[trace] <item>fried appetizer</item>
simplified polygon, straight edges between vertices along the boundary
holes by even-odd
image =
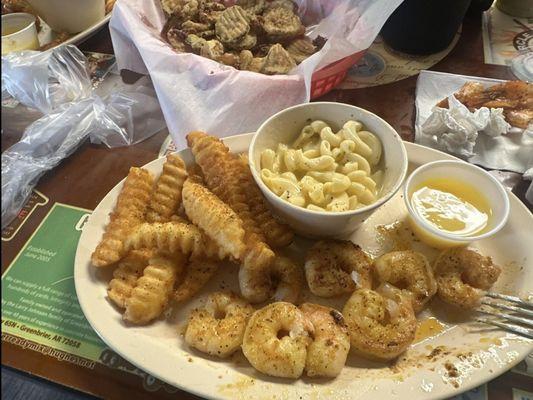
[[[185,211],[189,219],[203,231],[224,251],[230,254],[237,260],[241,258],[245,249],[244,238],[245,232],[243,226],[243,222],[235,212],[215,195],[205,187],[191,180],[187,180],[184,184],[183,191],[183,203]]]
[[[188,143],[195,157],[197,163],[202,170],[207,187],[234,210],[243,221],[247,232],[254,232],[260,237],[264,234],[267,243],[274,247],[288,246],[292,241],[294,235],[290,228],[274,219],[260,190],[255,183],[247,164],[243,159],[230,153],[228,148],[217,138],[202,132],[191,132],[187,137]]]
[[[266,57],[265,57],[261,71],[262,73],[270,75],[281,74],[287,74],[297,65],[289,53],[279,44],[275,44],[270,48]]]
[[[289,54],[298,65],[307,58],[316,52],[316,47],[310,39],[306,37],[302,37],[295,39],[287,45],[286,49]]]
[[[275,7],[266,11],[263,15],[263,21],[262,26],[265,32],[270,38],[272,42],[284,41],[303,35],[305,32],[305,28],[302,24],[300,18],[291,10],[285,7]]]
[[[146,248],[174,254],[181,254],[195,258],[205,257],[222,259],[230,255],[223,251],[211,240],[202,233],[199,228],[192,224],[177,222],[169,222],[165,223],[144,223],[136,227],[128,236],[125,241],[124,247],[128,250]]]
[[[101,267],[110,265],[120,260],[125,254],[125,250],[123,242],[131,229],[143,222],[144,217],[150,198],[154,182],[152,175],[147,171],[140,168],[132,167],[129,172],[123,187],[118,197],[116,205],[113,211],[110,215],[110,221],[100,242],[94,251],[91,257],[92,264],[97,267]]]
[[[215,274],[219,267],[219,263],[215,261],[207,259],[195,259],[197,260],[192,260],[187,264],[182,282],[177,287],[174,293],[174,300],[177,302],[184,302],[196,295]]]
[[[261,14],[263,11],[266,5],[266,1],[264,0],[237,0],[236,4],[243,8],[244,9],[248,12],[254,14]]]
[[[184,261],[182,257],[173,257],[157,255],[149,259],[148,265],[144,270],[142,276],[138,279],[136,284],[125,303],[125,311],[123,317],[125,320],[135,324],[145,324],[160,316],[166,308],[170,299],[176,278],[183,268]]]
[[[234,6],[230,7],[223,11],[218,18],[215,24],[215,32],[218,39],[224,43],[235,43],[242,39],[250,30],[250,24],[249,26],[250,16],[244,9],[237,5]]]
[[[183,160],[176,154],[169,154],[163,166],[163,171],[157,181],[155,190],[150,201],[146,215],[147,222],[165,222],[169,221],[171,216],[177,211],[181,202],[182,190],[183,185],[188,175]]]
[[[217,357],[224,358],[229,356],[239,349],[243,341],[244,332],[249,318],[254,311],[254,308],[234,294],[230,292],[216,292],[209,295],[205,307],[193,310],[190,314],[185,334],[185,340],[188,345],[200,351]]]
[[[109,283],[108,289],[107,291],[109,299],[120,308],[125,308],[126,301],[130,296],[132,291],[136,284],[138,279],[142,276],[144,269],[147,265],[149,260],[154,252],[144,249],[131,251],[126,257],[119,262],[117,267],[113,273],[113,278]]]

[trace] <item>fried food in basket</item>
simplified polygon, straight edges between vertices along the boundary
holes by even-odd
[[[311,41],[304,36],[305,30],[297,13],[297,7],[292,1],[286,0],[267,1],[263,0],[240,0],[228,8],[221,2],[205,0],[161,0],[162,7],[168,18],[161,33],[162,37],[178,52],[190,51],[196,54],[239,69],[268,74],[286,74],[316,50]],[[285,51],[292,45],[291,53]]]
[[[217,138],[202,132],[191,132],[186,138],[198,165],[202,169],[207,187],[234,210],[243,221],[246,231],[255,233],[259,236],[266,235],[267,242],[274,247],[286,246],[292,242],[294,234],[287,225],[280,223],[273,217],[261,192],[253,180],[249,167],[243,159],[229,152],[228,148]]]
[[[245,249],[243,221],[239,217],[233,210],[205,187],[191,180],[187,180],[184,185],[183,190],[183,203],[185,211],[189,219],[197,226],[201,229],[222,249],[237,259],[241,258]]]
[[[301,63],[304,60],[316,52],[316,47],[310,39],[306,37],[297,38],[290,42],[286,47],[286,49],[289,54],[297,64]]]
[[[239,6],[235,5],[224,10],[217,19],[215,25],[215,32],[218,39],[225,44],[237,42],[245,36],[250,30],[250,18],[247,12]]]
[[[109,299],[119,307],[124,309],[126,301],[130,296],[132,291],[136,284],[138,279],[142,276],[144,270],[153,254],[150,250],[143,249],[131,251],[124,259],[120,261],[117,267],[113,273],[113,278],[109,283],[107,292]]]
[[[134,228],[133,230],[127,237],[124,244],[125,250],[141,249],[146,248],[174,254],[180,254],[189,255],[195,258],[205,257],[222,259],[230,255],[221,249],[211,240],[202,233],[199,228],[192,224],[177,222],[169,222],[165,223],[144,223]]]
[[[168,305],[176,278],[181,272],[184,262],[183,257],[156,255],[148,260],[148,265],[144,270],[142,275],[137,281],[135,286],[126,300],[125,305],[125,311],[123,317],[125,320],[135,324],[145,324],[161,315]]]
[[[190,299],[199,292],[214,275],[217,271],[219,267],[219,262],[207,259],[198,259],[196,260],[192,260],[187,264],[182,282],[176,287],[174,294],[174,300],[177,302],[184,302]]]
[[[110,215],[110,221],[100,242],[92,254],[91,259],[93,265],[99,267],[108,266],[120,260],[126,253],[123,242],[130,230],[143,222],[145,213],[151,196],[154,180],[151,174],[147,171],[140,168],[132,167],[129,172],[123,187],[118,197],[116,205],[113,211]]]
[[[296,66],[296,64],[293,59],[287,51],[279,44],[275,44],[275,45],[271,47],[266,57],[265,57],[263,65],[261,69],[262,73],[270,75],[279,74],[286,74]]]
[[[300,18],[291,10],[284,7],[276,7],[268,10],[263,14],[262,28],[269,37],[272,42],[284,41],[303,35],[305,32],[305,28],[302,24]]]
[[[175,154],[171,154],[166,157],[167,159],[163,166],[163,170],[156,183],[155,189],[150,201],[146,215],[147,222],[168,222],[171,216],[176,213],[181,203],[182,189],[184,183],[187,178],[187,173],[185,164],[179,155]]]

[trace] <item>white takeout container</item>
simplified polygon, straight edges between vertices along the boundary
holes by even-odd
[[[505,189],[496,178],[484,170],[474,165],[461,161],[446,160],[448,161],[437,161],[426,164],[413,171],[406,181],[403,193],[405,203],[409,212],[411,226],[416,235],[427,244],[433,247],[442,248],[465,246],[472,242],[493,236],[504,227],[509,217],[510,207],[508,195]],[[451,178],[466,183],[483,195],[492,210],[492,215],[489,220],[489,225],[477,235],[462,236],[442,231],[431,225],[415,212],[411,203],[411,196],[414,189],[427,180],[436,178]]]
[[[13,51],[34,50],[40,48],[36,26],[36,20],[34,15],[26,13],[12,13],[2,15],[1,23],[2,27],[2,47],[1,54],[3,55]],[[4,32],[8,32],[10,31],[14,31],[13,33],[4,35]]]
[[[253,177],[273,210],[299,234],[310,237],[338,237],[346,235],[352,232],[379,207],[386,202],[399,190],[407,172],[408,162],[406,150],[401,138],[391,125],[376,115],[366,110],[346,104],[329,102],[315,102],[291,107],[277,113],[265,121],[259,128],[253,138],[249,150],[250,167]],[[290,144],[295,140],[304,126],[312,120],[322,120],[329,124],[336,133],[346,121],[353,120],[359,121],[364,125],[364,129],[373,133],[380,139],[383,149],[381,164],[384,171],[383,185],[378,199],[375,203],[356,210],[340,212],[323,212],[310,210],[296,206],[280,198],[265,185],[260,176],[260,156],[262,151],[266,149],[276,150],[278,143]]]
[[[105,0],[28,0],[31,6],[36,10],[39,15],[54,31],[59,32],[77,33],[83,31],[101,21],[105,16]]]

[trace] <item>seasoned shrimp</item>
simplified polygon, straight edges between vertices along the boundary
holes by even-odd
[[[187,265],[183,279],[177,287],[174,293],[174,300],[177,302],[183,302],[188,300],[201,290],[202,288],[211,278],[215,274],[219,267],[219,263],[215,261],[207,259],[192,259]]]
[[[405,351],[414,339],[417,323],[415,315],[409,298],[405,297],[400,290],[389,285],[385,284],[375,290],[367,289],[359,289],[355,291],[345,305],[343,312],[350,336],[351,348],[354,353],[369,359],[388,360],[393,359]]]
[[[280,256],[276,256],[268,268],[240,268],[239,273],[239,284],[244,297],[253,302],[260,302],[270,298],[276,301],[283,301],[291,303],[296,303],[302,288],[304,279],[303,274],[303,269],[287,257]],[[254,295],[259,293],[262,293],[258,298]]]
[[[351,293],[357,288],[371,288],[371,260],[367,254],[357,245],[349,241],[339,240],[322,240],[314,244],[307,254],[305,265],[305,273],[307,282],[312,293],[321,297],[332,297],[346,293]]]
[[[493,264],[491,257],[485,257],[475,251],[465,248],[452,248],[442,252],[437,259],[434,267],[438,289],[438,295],[443,301],[462,308],[473,308],[478,306],[484,290],[488,290],[497,280],[501,272],[501,268]]]
[[[267,375],[290,378],[298,378],[302,373],[306,364],[307,348],[312,340],[309,333],[314,329],[310,322],[298,308],[292,304],[284,302],[279,302],[270,304],[254,313],[248,323],[245,331],[242,349],[245,356],[254,368]]]
[[[308,376],[312,377],[316,376],[335,377],[340,373],[345,364],[350,347],[350,339],[343,315],[335,309],[315,304],[305,303],[299,307],[304,314],[310,321],[314,328],[313,341],[307,349],[307,355],[305,369]]]
[[[437,290],[437,284],[431,267],[427,259],[423,254],[409,250],[403,251],[395,251],[382,255],[374,261],[374,270],[376,277],[380,283],[389,283],[398,288],[402,289],[406,294],[410,295],[415,312],[421,311],[423,307],[435,294]]]
[[[255,310],[251,306],[234,294],[229,292],[216,292],[209,295],[205,307],[200,309],[196,309],[191,312],[185,334],[185,340],[188,345],[202,352],[222,358],[227,357],[236,351],[241,346],[246,325],[249,318]]]

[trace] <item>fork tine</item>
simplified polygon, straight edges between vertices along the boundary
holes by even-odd
[[[492,311],[480,309],[476,311],[484,314],[491,315],[492,315],[497,317],[503,319],[513,322],[523,324],[528,326],[533,327],[533,320],[532,320],[525,318],[515,316],[503,313],[500,313]]]
[[[491,292],[487,292],[486,291],[485,296],[498,299],[505,300],[510,302],[515,303],[528,308],[533,308],[533,303],[526,301],[514,296],[504,295],[497,293]]]
[[[512,332],[528,338],[533,339],[533,330],[525,328],[520,326],[505,324],[495,321],[491,319],[478,317],[478,318],[474,319],[479,322],[487,324],[496,326],[504,330],[510,331]]]
[[[533,311],[527,309],[505,304],[500,303],[496,303],[492,301],[482,300],[481,303],[485,305],[491,306],[491,307],[503,309],[509,311],[511,311],[525,315],[533,317]]]

